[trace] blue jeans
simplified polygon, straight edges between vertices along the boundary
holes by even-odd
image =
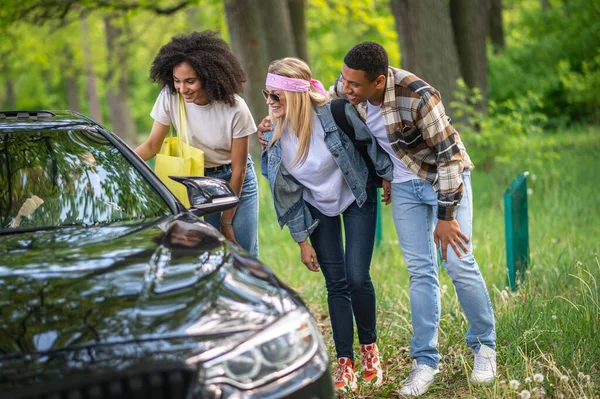
[[[255,257],[258,257],[258,186],[253,164],[252,160],[249,158],[245,179],[243,183],[241,196],[233,221],[233,228],[236,239],[242,248]],[[229,181],[231,177],[231,167],[230,165],[216,172],[207,172],[205,176],[223,179]],[[205,221],[215,227],[220,231],[220,224],[221,212],[204,216]]]
[[[313,217],[319,220],[319,224],[310,236],[311,243],[316,253],[318,262],[325,279],[328,298],[328,305],[337,357],[347,357],[353,360],[353,341],[354,337],[353,314],[356,322],[360,344],[370,344],[376,341],[376,298],[370,275],[370,266],[373,250],[376,223],[377,205],[377,196],[376,189],[367,187],[367,200],[360,208],[355,201],[342,213],[344,232],[342,232],[341,216],[329,217],[324,215],[314,207],[306,203]],[[344,250],[342,233],[345,233],[346,243]]]
[[[440,295],[438,275],[438,255],[433,238],[433,232],[437,223],[437,194],[429,183],[419,178],[408,182],[392,184],[392,194],[393,216],[398,237],[410,277],[410,298],[413,332],[410,348],[410,356],[418,362],[435,368],[441,358],[437,348],[438,328],[440,317]],[[469,238],[468,253],[459,258],[450,245],[447,249],[447,260],[444,265],[454,284],[459,301],[470,324],[466,334],[467,345],[477,354],[482,343],[494,350],[496,337],[493,311],[488,293],[477,263],[472,253],[472,195],[470,175],[466,172],[463,176],[463,194],[456,218],[463,233]]]

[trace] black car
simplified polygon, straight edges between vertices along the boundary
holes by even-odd
[[[0,398],[329,398],[334,396],[325,347],[314,321],[300,298],[260,262],[226,240],[219,232],[201,219],[202,215],[236,206],[237,197],[226,181],[199,177],[179,179],[188,189],[191,207],[188,211],[128,146],[99,124],[76,112],[0,112],[0,383]]]

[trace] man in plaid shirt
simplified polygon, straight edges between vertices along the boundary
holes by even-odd
[[[440,311],[440,296],[436,246],[441,247],[442,258],[455,287],[458,298],[470,324],[465,340],[474,352],[475,360],[471,380],[475,383],[488,383],[493,381],[496,373],[495,330],[493,310],[486,287],[471,249],[472,219],[472,197],[470,175],[473,165],[457,132],[446,115],[439,92],[417,76],[404,70],[389,67],[387,53],[383,47],[373,42],[363,42],[351,49],[345,57],[341,75],[330,91],[333,96],[345,97],[353,104],[382,148],[389,154],[394,166],[394,178],[390,185],[384,185],[383,201],[392,203],[394,220],[400,244],[410,275],[410,296],[413,332],[411,347],[412,369],[400,392],[405,395],[417,396],[425,393],[434,380],[440,356],[437,346]]]

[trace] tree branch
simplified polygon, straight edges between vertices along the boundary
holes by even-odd
[[[138,1],[129,3],[125,3],[122,1],[100,0],[96,0],[97,5],[96,8],[109,8],[114,10],[118,10],[125,11],[137,9],[143,9],[151,11],[157,14],[166,15],[172,14],[184,8],[190,4],[190,0],[183,0],[178,4],[168,7],[161,7],[153,3],[146,4],[146,2],[141,3]],[[92,4],[94,3],[92,0]]]
[[[133,1],[113,0],[21,0],[18,6],[4,7],[0,8],[0,21],[6,26],[14,22],[19,21],[38,25],[50,22],[56,22],[63,25],[75,13],[75,18],[70,19],[73,20],[97,10],[108,10],[120,12],[124,12],[134,10],[143,10],[150,11],[158,15],[169,15],[175,13],[191,4],[194,0],[180,0],[175,4],[169,6],[159,5],[161,2],[156,0],[152,1],[142,0]]]

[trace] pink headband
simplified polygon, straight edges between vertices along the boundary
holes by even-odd
[[[327,92],[320,81],[314,79],[309,81],[302,79],[296,79],[270,73],[268,72],[265,85],[286,91],[295,92],[307,92],[311,90],[311,86],[320,94],[327,97]]]

